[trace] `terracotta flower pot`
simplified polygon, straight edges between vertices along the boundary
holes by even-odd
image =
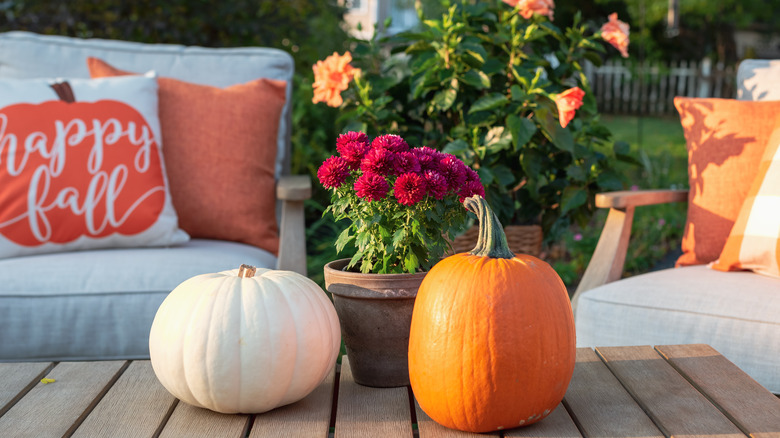
[[[408,352],[409,332],[414,304],[417,291],[426,273],[404,274],[366,274],[342,270],[348,263],[350,259],[342,259],[328,263],[324,268],[325,288],[333,295],[335,308],[340,320],[341,329],[353,375],[356,382],[362,385],[376,387],[396,387],[409,385],[408,364]]]

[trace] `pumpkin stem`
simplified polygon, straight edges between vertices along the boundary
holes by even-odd
[[[515,255],[508,246],[507,240],[502,226],[497,217],[489,207],[486,200],[477,194],[464,200],[463,203],[466,209],[476,214],[479,221],[479,234],[476,246],[469,254],[483,257],[513,259]]]
[[[238,277],[246,278],[250,278],[254,276],[256,272],[256,267],[249,265],[245,264],[241,264],[239,268]]]

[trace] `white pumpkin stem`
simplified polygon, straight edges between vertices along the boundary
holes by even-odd
[[[239,268],[238,277],[246,278],[250,278],[254,276],[255,275],[257,270],[256,267],[249,265],[245,264],[241,264]]]

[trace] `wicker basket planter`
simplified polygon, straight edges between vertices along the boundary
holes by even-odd
[[[512,225],[503,227],[505,232],[510,249],[514,252],[531,255],[538,257],[540,255],[543,237],[542,228],[538,225]],[[452,250],[447,255],[471,251],[475,247],[479,232],[479,227],[475,225],[471,227],[463,234],[455,238],[452,242]]]

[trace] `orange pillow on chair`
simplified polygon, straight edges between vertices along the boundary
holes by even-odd
[[[285,81],[260,79],[224,88],[201,85],[170,78],[159,78],[159,115],[161,127],[164,158],[170,185],[171,198],[179,217],[179,226],[193,237],[235,241],[247,243],[276,254],[278,250],[278,229],[276,220],[275,171],[278,126],[285,101]],[[116,68],[99,59],[88,58],[89,71],[93,78],[134,74]]]
[[[743,204],[736,222],[717,261],[710,266],[714,269],[723,271],[738,270],[749,270],[771,276],[780,277],[780,129],[777,129],[770,139],[754,180],[748,194]]]
[[[770,136],[775,128],[780,125],[780,101],[741,101],[728,99],[676,97],[674,103],[679,113],[688,148],[689,180],[690,191],[686,226],[682,242],[683,253],[677,261],[678,266],[710,263],[719,257],[750,188]]]

